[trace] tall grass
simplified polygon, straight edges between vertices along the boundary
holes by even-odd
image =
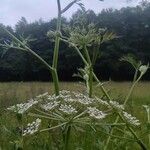
[[[15,120],[15,116],[6,112],[5,110],[8,106],[22,102],[33,97],[47,91],[50,91],[50,93],[53,93],[53,87],[52,83],[42,82],[11,82],[7,83],[0,83],[0,109],[1,107],[0,116],[0,145],[2,149],[11,150],[12,146],[11,141],[15,140],[16,136],[10,136],[10,135],[5,128],[16,130],[15,126],[17,123]],[[73,150],[78,148],[86,150],[95,150],[95,149],[99,150],[101,143],[106,136],[106,135],[98,131],[96,133],[92,128],[87,128],[86,131],[82,130],[76,135],[76,132],[72,133],[71,139],[71,143],[69,145],[69,150]],[[61,145],[61,140],[58,130],[50,131],[50,135],[46,132],[38,134],[29,137],[24,139],[24,146],[26,150],[32,150],[34,149],[39,150],[44,149],[42,150],[52,149],[61,149],[61,146],[58,148],[58,145]],[[146,122],[146,115],[143,108],[142,110],[141,108],[143,104],[149,104],[150,98],[150,82],[140,82],[134,91],[132,95],[134,106],[133,111],[135,116],[137,116],[143,123]],[[116,99],[119,95],[119,99],[124,98],[128,92],[128,89],[132,83],[128,82],[110,82],[105,85],[108,89],[111,89],[111,93]],[[84,86],[80,83],[74,82],[60,82],[60,88],[72,91],[80,91],[84,92],[85,90]],[[133,149],[139,150],[141,149],[130,142],[126,144],[126,149]],[[97,90],[97,88],[94,88],[94,95],[101,95],[101,90]],[[55,138],[54,134],[58,134],[57,141]],[[29,122],[30,118],[25,121]],[[147,140],[145,137],[144,141],[147,142]],[[122,149],[125,149],[123,146]],[[129,111],[131,111],[129,107]],[[60,144],[59,142],[60,139]],[[51,141],[56,141],[56,142]]]
[[[2,82],[4,83],[0,83],[0,106],[1,108],[5,108],[11,105],[25,101],[40,94],[48,91],[52,94],[54,91],[53,87],[53,83],[45,82]],[[149,104],[150,100],[150,82],[139,82],[132,95],[132,97],[134,100],[135,105],[148,104]],[[106,84],[106,88],[110,89],[112,94],[117,98],[118,96],[123,98],[124,97],[125,97],[128,92],[129,87],[131,86],[131,82],[110,82]],[[74,91],[81,91],[79,92],[85,91],[85,88],[82,83],[74,82],[60,82],[60,88],[63,89]],[[101,95],[101,90],[96,88],[93,90],[96,95]]]

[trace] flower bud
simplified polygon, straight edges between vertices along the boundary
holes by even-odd
[[[88,79],[89,81],[89,77],[86,73],[83,78],[87,81]]]
[[[145,74],[148,68],[149,67],[145,65],[141,65],[143,66],[140,66],[139,71],[143,74]]]
[[[47,32],[47,37],[51,38],[49,39],[54,39],[55,37],[55,32],[54,32],[50,30],[50,31]]]

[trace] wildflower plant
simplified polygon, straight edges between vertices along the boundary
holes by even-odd
[[[127,112],[127,104],[134,89],[136,85],[147,71],[149,67],[149,64],[145,65],[141,62],[136,60],[131,56],[123,57],[121,60],[129,62],[135,69],[135,73],[133,81],[128,93],[125,98],[123,102],[121,103],[113,98],[112,97],[105,88],[104,85],[98,78],[94,72],[94,66],[99,55],[98,55],[101,44],[107,42],[116,38],[118,38],[115,33],[111,32],[104,28],[97,29],[95,25],[91,22],[86,28],[84,25],[83,20],[82,24],[75,25],[71,27],[66,27],[62,29],[61,19],[62,15],[71,7],[75,4],[79,5],[82,9],[84,11],[83,15],[86,15],[86,11],[83,4],[82,5],[81,0],[74,0],[70,3],[62,10],[60,0],[57,0],[58,9],[58,13],[57,26],[56,31],[48,31],[47,35],[51,40],[55,42],[53,58],[53,62],[51,66],[42,58],[31,49],[28,44],[29,38],[25,39],[21,38],[19,39],[16,37],[6,29],[2,27],[8,34],[12,39],[11,43],[5,41],[0,45],[7,49],[16,49],[31,53],[36,58],[51,71],[52,76],[54,85],[55,93],[51,94],[47,93],[41,94],[24,103],[14,105],[7,108],[8,111],[13,111],[18,119],[18,114],[22,118],[17,120],[21,123],[19,125],[21,128],[21,144],[23,149],[23,138],[26,136],[33,135],[34,133],[51,132],[56,129],[62,139],[62,149],[67,150],[69,149],[69,141],[71,138],[73,131],[79,132],[78,128],[85,130],[87,126],[93,129],[97,132],[99,128],[109,128],[109,132],[101,131],[102,134],[106,134],[108,136],[103,142],[103,149],[106,150],[110,148],[110,142],[116,140],[125,139],[128,141],[133,141],[137,143],[143,150],[148,150],[147,146],[143,142],[136,131],[141,127],[141,123],[139,119]],[[60,91],[58,75],[57,76],[58,57],[60,41],[67,43],[69,46],[73,47],[84,63],[84,67],[79,69],[79,73],[77,75],[83,79],[85,83],[86,89],[86,93],[71,91],[64,90]],[[94,84],[93,85],[94,80],[98,86],[95,88],[100,88],[103,93],[104,97],[101,98],[94,94],[93,90]],[[31,122],[26,125],[23,124],[23,120],[24,116],[29,117],[36,117],[35,121]],[[120,137],[114,130],[118,130],[122,133]],[[125,136],[128,131],[131,136],[126,138]],[[65,35],[61,34],[63,29],[65,31]],[[111,119],[115,116],[115,120]],[[48,121],[48,125],[44,125]],[[146,106],[146,110],[148,110]]]
[[[67,149],[69,141],[69,137],[71,136],[71,131],[75,128],[79,127],[84,129],[86,125],[87,126],[93,127],[93,128],[105,126],[115,126],[120,127],[131,126],[133,127],[140,126],[140,121],[135,117],[125,111],[125,109],[122,104],[120,104],[116,101],[108,101],[95,97],[96,98],[91,98],[87,95],[85,95],[81,93],[72,91],[62,90],[59,96],[54,95],[56,94],[50,95],[47,93],[41,94],[33,98],[32,103],[28,109],[24,109],[26,111],[32,107],[34,111],[29,111],[29,116],[40,118],[41,119],[36,119],[36,121],[27,124],[27,127],[22,127],[22,137],[26,136],[31,135],[37,132],[44,132],[53,130],[58,128],[62,130],[63,135],[64,139],[63,138],[65,150],[66,149]],[[121,116],[122,122],[115,123],[111,123],[106,121],[107,117],[111,116],[113,113],[117,113]],[[51,122],[51,128],[39,129],[40,124],[42,123],[41,120],[46,120],[44,119],[52,121]],[[11,106],[8,110],[14,110],[11,108],[15,108],[15,106]],[[34,106],[32,104],[36,104],[36,108],[32,106]],[[17,113],[17,110],[15,109],[14,113]],[[20,113],[20,108],[19,110],[18,108],[18,113]],[[100,107],[102,106],[107,106],[105,107]],[[20,103],[18,106],[20,107]],[[23,106],[22,103],[21,106]],[[37,100],[38,97],[38,102]]]

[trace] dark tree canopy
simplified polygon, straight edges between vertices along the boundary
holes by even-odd
[[[100,56],[97,60],[95,70],[98,75],[104,80],[108,80],[110,78],[114,80],[131,80],[134,71],[130,65],[119,61],[121,57],[129,53],[134,55],[144,63],[147,64],[150,60],[150,3],[143,3],[136,7],[131,7],[123,8],[119,10],[109,9],[102,10],[100,14],[95,14],[92,10],[88,10],[86,14],[86,18],[84,15],[84,20],[87,24],[94,23],[97,28],[106,28],[111,31],[113,31],[117,34],[119,38],[110,42],[104,44],[99,48]],[[26,53],[15,50],[5,50],[0,47],[0,81],[10,81],[15,80],[22,81],[27,81],[40,80],[44,81],[51,80],[51,77],[49,71],[45,69],[43,65],[42,65],[30,55]],[[7,29],[18,37],[26,37],[30,36],[33,40],[29,44],[32,49],[41,56],[51,65],[52,61],[54,43],[51,42],[46,35],[49,30],[55,30],[56,26],[56,20],[55,18],[48,22],[45,22],[41,19],[32,23],[28,23],[26,19],[22,16],[21,20],[16,23],[15,30],[8,26]],[[77,72],[78,67],[82,66],[82,62],[80,58],[72,48],[65,44],[61,43],[59,58],[59,75],[61,80],[69,81],[72,80],[76,80],[78,79],[71,76]],[[84,12],[79,9],[72,17],[69,22],[64,18],[62,18],[63,26],[67,25],[72,26],[83,20],[82,16]],[[0,28],[0,39],[10,40],[6,33]],[[150,80],[150,71],[144,77],[145,80]]]

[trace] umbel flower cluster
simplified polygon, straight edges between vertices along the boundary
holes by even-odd
[[[21,103],[10,107],[8,108],[7,109],[15,112],[19,114],[23,114],[24,113],[30,108],[34,105],[38,103],[38,101],[36,100],[31,99],[30,101],[29,99],[29,101],[25,103]]]
[[[128,123],[130,123],[136,126],[139,126],[140,124],[139,120],[136,119],[136,117],[134,117],[130,114],[128,114],[128,113],[123,111],[123,114]]]
[[[125,113],[124,106],[120,104],[116,101],[109,101],[103,100],[97,97],[93,98],[89,98],[87,95],[77,92],[73,92],[65,90],[60,91],[60,92],[59,96],[51,95],[47,93],[42,94],[37,96],[33,99],[29,101],[26,103],[18,104],[14,106],[9,107],[8,110],[14,111],[16,113],[22,114],[25,112],[34,105],[37,104],[38,110],[39,110],[45,114],[49,114],[49,117],[50,115],[52,120],[55,116],[59,116],[59,119],[76,118],[88,118],[88,121],[100,121],[105,118],[109,115],[114,114],[109,111],[108,110],[121,112],[122,115],[125,121],[130,124],[135,126],[139,126],[140,124],[139,120],[138,120],[134,117],[126,112]],[[33,133],[37,132],[38,129],[41,122],[41,120],[40,119],[36,119],[36,121],[32,123],[27,125],[27,128],[23,131],[23,135],[33,134]],[[109,112],[109,114],[107,113],[105,112]]]
[[[41,119],[37,118],[36,120],[31,123],[28,123],[27,126],[23,131],[23,136],[30,135],[31,135],[38,131],[39,127],[41,123]]]

